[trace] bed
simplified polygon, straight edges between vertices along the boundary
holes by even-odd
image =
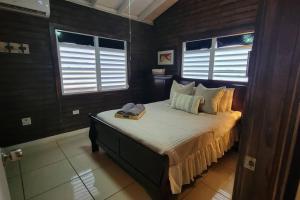
[[[113,159],[139,182],[144,186],[153,199],[171,199],[173,194],[177,194],[181,192],[181,187],[185,184],[190,183],[196,176],[201,174],[212,162],[216,162],[218,158],[222,157],[226,151],[230,149],[237,137],[237,124],[241,116],[240,111],[220,113],[213,115],[202,113],[195,115],[170,108],[168,101],[161,101],[144,105],[146,108],[146,114],[138,121],[113,118],[116,110],[112,110],[93,115],[90,115],[90,137],[93,151],[97,151],[100,146]]]

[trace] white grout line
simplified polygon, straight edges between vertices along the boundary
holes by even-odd
[[[84,182],[79,174],[76,170],[74,166],[72,164],[70,160],[65,153],[56,140],[56,143],[58,147],[62,152],[66,158],[66,159],[72,168],[75,172],[82,183],[87,190],[90,195],[91,195],[92,199],[96,200],[95,199],[94,197]]]
[[[106,200],[110,198],[118,193],[123,191],[129,187],[130,186],[134,184],[135,184],[135,182],[131,182],[133,183],[130,183],[122,188],[118,191],[112,194],[106,198],[103,199]]]

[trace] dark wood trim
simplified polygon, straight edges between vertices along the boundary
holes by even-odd
[[[298,130],[294,136],[298,136],[297,137],[292,139],[296,139],[296,143],[292,146],[294,146],[294,151],[289,154],[293,157],[289,160],[291,161],[289,168],[290,169],[282,170],[281,172],[284,179],[283,181],[286,183],[284,187],[282,187],[282,192],[283,198],[281,199],[288,200],[294,200],[297,192],[298,186],[300,179],[300,131],[300,126],[299,124]]]
[[[299,137],[298,129],[299,125],[300,89],[300,60],[299,56],[300,50],[300,3],[296,0],[262,0],[260,6],[258,20],[256,28],[254,45],[250,61],[250,65],[248,90],[246,100],[245,117],[243,121],[240,155],[237,168],[233,198],[238,200],[263,199],[292,199],[296,188],[295,184],[297,179],[299,180],[299,172],[293,174],[293,157],[299,155],[293,153],[300,148],[296,143]],[[256,163],[255,172],[249,170],[243,167],[245,155],[248,155],[256,158]],[[295,162],[299,167],[299,160]],[[294,179],[288,179],[291,175]],[[286,190],[288,185],[290,189]]]

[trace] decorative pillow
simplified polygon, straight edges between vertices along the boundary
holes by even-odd
[[[201,96],[197,96],[182,94],[175,92],[171,100],[171,108],[182,110],[190,113],[197,114],[198,114],[199,105],[204,102],[204,98]]]
[[[183,94],[192,95],[193,93],[193,87],[195,86],[195,82],[192,82],[186,85],[183,85],[178,83],[174,80],[171,88],[170,95],[170,100],[172,100],[172,97],[175,92]]]
[[[233,96],[234,88],[226,88],[225,90],[224,88],[224,93],[220,101],[218,108],[218,112],[224,112],[231,111],[231,107]]]
[[[234,94],[235,88],[230,88],[226,89],[229,91],[227,91],[228,95],[228,101],[227,102],[226,111],[231,111],[232,109],[233,96]]]
[[[219,103],[224,93],[224,91],[225,87],[215,88],[207,88],[205,87],[201,84],[199,84],[196,89],[195,94],[195,96],[202,96],[204,99],[204,104],[202,105],[200,110],[203,112],[211,114],[215,114],[219,111],[218,110]]]

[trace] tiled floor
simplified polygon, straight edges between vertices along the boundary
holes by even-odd
[[[23,148],[24,157],[21,161],[13,163],[9,163],[6,168],[9,186],[11,191],[12,200],[88,200],[92,199],[99,200],[105,199],[110,200],[146,200],[150,198],[142,187],[137,183],[125,172],[107,157],[103,152],[92,154],[90,150],[90,145],[87,132],[85,133],[51,142],[31,145]],[[230,199],[233,187],[235,169],[237,154],[230,152],[216,164],[211,167],[208,172],[201,177],[197,178],[193,184],[185,186],[183,192],[176,198],[187,200],[200,200],[214,199],[223,200]]]

